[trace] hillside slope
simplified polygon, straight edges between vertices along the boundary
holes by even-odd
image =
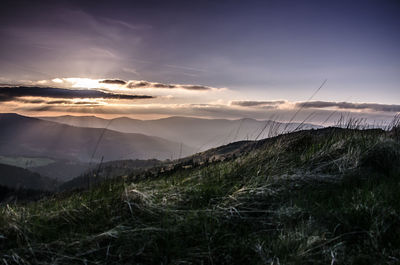
[[[0,185],[2,185],[11,188],[18,188],[38,190],[53,190],[57,188],[58,182],[49,178],[43,177],[38,174],[22,168],[8,165],[0,164]]]
[[[138,173],[164,164],[166,164],[158,160],[153,159],[149,160],[128,160],[112,161],[100,164],[88,171],[83,174],[68,181],[60,185],[59,189],[63,191],[68,190],[81,189],[96,185],[108,179]]]
[[[162,166],[139,174],[133,173],[123,178],[112,179],[88,191],[63,194],[29,205],[17,205],[1,209],[0,220],[0,259],[11,265],[16,259],[19,263],[62,264],[397,264],[400,260],[400,159],[399,129],[388,132],[380,130],[356,130],[330,128],[322,130],[304,131],[280,136],[258,142],[244,142],[211,150],[203,154],[204,161],[189,159],[181,160],[167,168]],[[216,152],[223,155],[218,158],[210,159]]]
[[[194,153],[194,149],[188,147],[179,143],[169,141],[162,138],[132,133],[122,133],[109,130],[90,128],[81,128],[22,116],[15,114],[0,114],[0,155],[13,156],[35,156],[76,161],[89,162],[94,154],[94,160],[99,161],[103,155],[105,161],[127,159],[165,159],[173,157],[184,156]]]

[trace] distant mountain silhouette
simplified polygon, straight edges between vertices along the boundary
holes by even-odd
[[[40,117],[41,119],[80,127],[101,128],[107,127],[108,129],[126,133],[138,133],[160,137],[177,142],[182,142],[187,145],[195,147],[197,151],[202,151],[222,145],[241,140],[249,140],[260,139],[283,132],[286,127],[286,131],[291,131],[299,127],[299,123],[292,123],[288,124],[268,120],[264,121],[260,121],[248,118],[236,120],[220,119],[206,119],[186,117],[172,117],[154,120],[140,120],[123,117],[109,120],[100,118],[93,116],[60,116],[58,117]],[[301,127],[305,129],[316,128],[322,128],[320,126],[309,124],[303,124]]]
[[[31,156],[46,157],[58,159],[65,159],[84,162],[90,162],[94,153],[94,161],[99,161],[103,155],[105,161],[128,159],[162,159],[182,157],[194,153],[195,150],[179,142],[174,142],[158,137],[135,133],[123,133],[110,130],[95,128],[84,128],[72,126],[14,114],[0,114],[0,155],[11,156]]]

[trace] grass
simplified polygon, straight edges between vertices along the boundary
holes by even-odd
[[[142,174],[108,180],[88,191],[62,193],[33,203],[2,206],[0,216],[0,263],[9,264],[254,264],[398,264],[400,260],[400,150],[395,128],[390,131],[328,128],[319,130],[301,131],[260,141],[251,150],[224,160],[197,165],[191,168],[176,167],[170,171],[150,171]]]

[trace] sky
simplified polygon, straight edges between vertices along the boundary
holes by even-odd
[[[298,120],[306,119],[320,123],[334,113],[365,117],[375,122],[389,120],[400,111],[400,4],[399,0],[307,1],[270,0],[260,1],[76,1],[18,1],[2,1],[0,14],[0,112],[15,112],[31,116],[90,115],[105,117],[125,116],[146,119],[174,116],[188,116],[212,118],[238,118],[247,117],[259,119]]]

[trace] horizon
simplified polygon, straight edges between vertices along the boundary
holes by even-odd
[[[170,116],[161,118],[149,119],[139,119],[131,118],[127,116],[117,116],[114,118],[107,118],[101,117],[94,115],[74,115],[66,114],[68,115],[48,116],[29,116],[18,113],[12,112],[8,113],[0,113],[0,115],[4,114],[6,115],[8,114],[21,116],[31,118],[39,118],[37,119],[46,118],[70,118],[68,117],[77,118],[96,118],[106,120],[125,119],[143,121],[154,121],[170,119],[182,119],[205,120],[220,120],[235,121],[250,120],[260,122],[269,122],[271,121],[281,123],[285,123],[284,121],[274,120],[268,120],[249,118],[246,117],[242,118],[231,118],[233,119],[225,118],[208,118],[202,117],[180,116]],[[317,125],[319,124],[309,123],[308,122],[304,124],[310,124]],[[291,122],[294,123],[296,122]]]
[[[292,120],[293,121],[270,119],[259,119],[247,117],[237,118],[217,118],[207,117],[185,116],[172,116],[160,117],[151,119],[147,119],[133,118],[126,116],[104,117],[93,115],[73,115],[69,114],[63,115],[57,115],[53,116],[49,115],[35,116],[30,116],[19,113],[13,112],[7,113],[0,113],[0,115],[8,114],[31,118],[41,119],[64,118],[93,118],[110,121],[120,119],[124,119],[140,121],[155,121],[173,119],[182,119],[203,120],[207,120],[211,121],[215,120],[230,121],[240,121],[249,120],[259,122],[273,122],[285,124],[300,124],[307,125],[322,126],[319,128],[329,127],[344,126],[348,123],[357,122],[358,126],[357,128],[361,128],[370,129],[379,128],[383,129],[388,128],[398,119],[398,115],[394,115],[392,118],[387,120],[383,122],[376,122],[368,123],[368,119],[364,117],[359,118],[354,116],[349,113],[338,113],[337,120],[331,119],[325,119],[324,123],[318,122],[308,122],[307,120],[303,121],[299,120],[300,121]],[[68,122],[60,120],[60,123],[68,124]],[[83,126],[77,126],[80,127],[85,127]]]
[[[87,88],[61,88],[32,85],[18,86],[13,87],[9,86],[0,86],[0,113],[16,113],[23,116],[36,117],[49,117],[72,116],[78,117],[91,116],[104,119],[127,118],[141,120],[155,120],[173,117],[183,117],[203,119],[224,119],[229,120],[252,119],[259,121],[272,120],[280,122],[302,122],[321,125],[332,125],[344,117],[364,120],[369,124],[389,124],[400,112],[400,104],[383,104],[366,102],[362,103],[346,102],[330,102],[314,100],[295,102],[288,102],[287,100],[267,101],[231,101],[226,105],[217,104],[213,105],[199,104],[196,112],[186,106],[182,108],[174,106],[168,108],[164,106],[147,113],[148,105],[143,104],[137,105],[133,111],[121,111],[121,100],[117,97],[131,96],[135,99],[141,95],[122,94]],[[99,92],[107,95],[106,99],[94,97],[106,102],[108,95],[116,96],[110,100],[119,102],[110,113],[105,112],[97,102],[89,102],[92,98],[73,97],[71,102],[72,106],[66,107],[64,100],[69,101],[72,97],[69,95],[61,100],[57,90],[72,92]],[[18,95],[18,88],[49,89],[56,94],[55,99],[50,95],[39,96],[36,92],[31,96]],[[2,89],[14,89],[16,95],[1,94]],[[11,102],[15,101],[22,105],[13,109],[6,106]],[[60,104],[67,109],[62,111],[52,109],[55,104]],[[318,92],[321,86],[312,94],[311,100]],[[29,106],[30,102],[35,106],[32,110]],[[45,106],[37,106],[39,102]],[[127,106],[133,106],[129,102]],[[196,104],[188,104],[193,106]]]

